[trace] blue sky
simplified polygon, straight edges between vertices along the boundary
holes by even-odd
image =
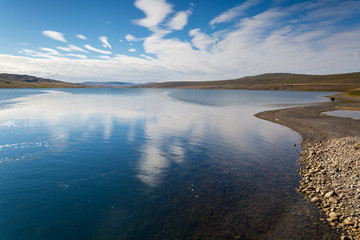
[[[75,1],[65,0],[0,0],[0,72],[32,75],[74,82],[91,81],[120,81],[140,83],[145,82],[188,80],[210,80],[227,79],[272,72],[286,72],[310,74],[328,74],[360,71],[360,0],[322,0],[300,1],[276,0],[191,0],[111,0],[91,1],[79,0]]]

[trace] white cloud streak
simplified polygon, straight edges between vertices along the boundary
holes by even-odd
[[[81,34],[77,34],[76,37],[82,40],[87,40],[87,37]]]
[[[109,44],[108,39],[106,36],[100,36],[99,39],[103,44],[104,49],[105,48],[109,48],[112,49],[111,45]]]
[[[85,47],[85,48],[91,51],[97,52],[103,54],[109,55],[113,53],[111,51],[107,51],[95,48],[87,44],[83,46]]]
[[[56,50],[49,48],[41,47],[40,50],[43,51],[47,52],[51,55],[61,56],[61,54]]]
[[[48,30],[46,30],[42,32],[43,34],[44,35],[55,40],[63,42],[67,42],[68,41],[64,38],[64,34],[59,32]]]
[[[243,4],[230,9],[222,13],[218,16],[212,20],[211,19],[210,25],[215,25],[220,23],[229,22],[233,20],[235,18],[239,16],[243,15],[246,10],[262,2],[262,0],[248,0],[243,3]]]
[[[71,45],[68,45],[68,47],[62,47],[60,46],[56,47],[57,49],[68,52],[78,51],[81,52],[87,53],[89,52],[77,46],[73,45],[69,44]]]
[[[66,54],[66,56],[74,57],[84,59],[88,58],[84,55],[78,54]]]

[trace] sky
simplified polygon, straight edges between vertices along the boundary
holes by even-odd
[[[258,74],[284,72],[308,74],[334,74],[360,71],[360,0],[312,0],[308,1],[282,0],[107,0],[51,0],[0,0],[0,73],[24,74],[72,82],[97,81],[113,81],[139,83],[173,81],[195,81],[231,79]]]

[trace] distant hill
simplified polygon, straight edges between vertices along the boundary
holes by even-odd
[[[80,84],[92,87],[107,88],[122,88],[131,86],[135,85],[133,83],[125,82],[83,82]]]
[[[8,74],[2,73],[4,74],[0,74],[0,88],[80,88],[87,87],[82,85],[78,84],[64,82],[55,80],[40,78],[32,76],[24,75]]]
[[[194,89],[227,89],[260,90],[278,90],[301,91],[332,91],[347,92],[360,87],[360,72],[354,73],[339,74],[327,75],[307,75],[301,74],[279,73],[271,73],[254,76],[250,76],[231,80],[208,81],[190,82],[173,82],[155,83],[139,85],[134,87],[149,88],[171,88]]]

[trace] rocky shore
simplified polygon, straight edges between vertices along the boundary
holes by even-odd
[[[329,96],[332,101],[315,105],[262,112],[255,115],[260,118],[266,120],[286,126],[300,133],[303,136],[301,156],[299,160],[300,167],[299,172],[302,177],[298,191],[306,195],[309,200],[325,213],[326,217],[321,220],[329,222],[332,227],[339,229],[342,234],[341,239],[347,239],[360,240],[360,120],[324,115],[323,112],[344,109],[349,109],[360,110],[360,97],[349,97],[340,95]]]
[[[299,161],[300,165],[300,173],[302,177],[300,184],[299,191],[307,195],[310,201],[318,206],[326,214],[327,218],[321,220],[327,221],[334,227],[342,230],[343,234],[342,239],[360,239],[360,148],[356,146],[360,143],[360,139],[355,137],[344,137],[346,138],[332,139],[303,146],[303,150]]]

